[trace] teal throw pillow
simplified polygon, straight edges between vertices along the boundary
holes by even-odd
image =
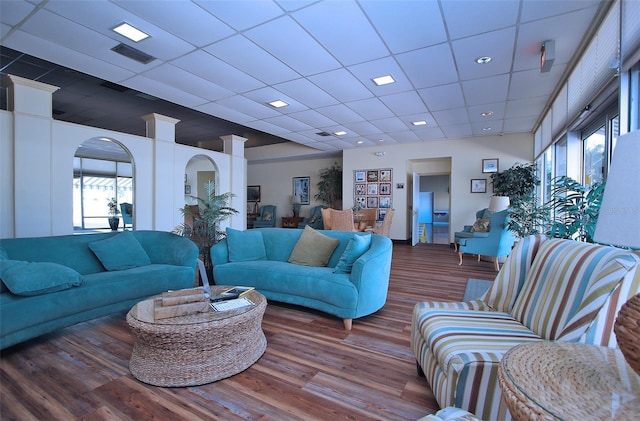
[[[110,271],[124,270],[142,266],[149,265],[151,261],[147,253],[139,242],[130,231],[123,231],[123,232],[103,240],[94,241],[88,244],[89,247],[107,270]]]
[[[13,294],[25,296],[31,296],[65,290],[82,284],[82,275],[73,269],[56,263],[48,262],[30,262],[4,259],[0,261],[0,277],[2,281]]]
[[[333,252],[339,243],[339,240],[320,233],[308,225],[304,229],[293,250],[288,260],[291,263],[308,266],[312,266],[321,267],[326,266]]]
[[[363,255],[369,248],[371,243],[371,234],[366,234],[362,235],[358,234],[354,234],[353,238],[350,239],[334,270],[334,273],[351,273],[353,265],[357,259]]]
[[[247,230],[243,231],[230,228],[226,228],[227,245],[229,252],[229,261],[233,262],[263,260],[267,259],[262,233],[260,230]]]

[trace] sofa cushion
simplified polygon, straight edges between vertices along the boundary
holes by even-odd
[[[17,295],[30,296],[44,294],[68,289],[82,284],[82,275],[71,268],[56,263],[48,262],[30,262],[4,259],[0,261],[0,277],[2,281],[13,294]]]
[[[307,266],[326,266],[333,252],[340,242],[338,239],[329,237],[319,232],[307,225],[304,229],[293,250],[289,258],[288,262]]]
[[[89,247],[107,270],[110,271],[124,270],[140,266],[149,265],[151,261],[145,250],[136,238],[128,230],[103,240],[94,241],[88,244]]]
[[[351,273],[354,262],[368,250],[371,243],[371,234],[354,234],[353,238],[350,239],[335,268],[334,273]]]
[[[262,233],[260,230],[247,230],[243,231],[230,228],[226,228],[226,235],[229,253],[229,261],[233,262],[259,260],[264,260],[267,258]]]
[[[489,232],[490,230],[490,219],[477,219],[474,223],[471,229],[471,232]]]

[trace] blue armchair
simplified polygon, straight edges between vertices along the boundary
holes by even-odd
[[[123,229],[126,229],[126,225],[129,224],[132,228],[133,222],[132,213],[133,209],[133,205],[130,203],[121,203],[120,205],[123,223]]]
[[[324,226],[322,216],[321,209],[326,209],[328,206],[320,205],[315,207],[311,208],[310,215],[309,217],[305,217],[303,221],[298,224],[298,228],[303,228],[308,225],[312,228],[319,230],[323,230]]]
[[[473,226],[466,226],[462,232],[458,232],[454,234],[454,239],[458,245],[459,265],[462,265],[463,253],[477,254],[479,260],[481,256],[486,256],[493,257],[496,270],[499,270],[498,258],[509,255],[515,241],[515,235],[507,229],[506,223],[508,219],[508,210],[490,213],[486,208],[476,213],[477,219]]]
[[[255,219],[254,224],[254,228],[272,227],[276,227],[276,206],[272,205],[265,205],[260,208],[259,216]]]

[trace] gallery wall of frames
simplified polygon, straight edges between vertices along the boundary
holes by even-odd
[[[388,168],[370,169],[354,170],[354,203],[356,207],[364,209],[377,209],[377,219],[382,220],[387,211],[393,207],[392,182],[392,169]]]

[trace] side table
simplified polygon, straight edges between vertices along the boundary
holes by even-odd
[[[587,419],[608,420],[637,420],[640,404],[640,377],[627,364],[619,349],[595,346],[585,344],[554,341],[546,341],[516,346],[511,349],[503,356],[498,373],[499,384],[506,403],[514,420],[552,419],[573,420]]]
[[[298,223],[302,222],[305,219],[301,217],[283,217],[281,218],[282,222],[282,227],[285,228],[298,228]]]

